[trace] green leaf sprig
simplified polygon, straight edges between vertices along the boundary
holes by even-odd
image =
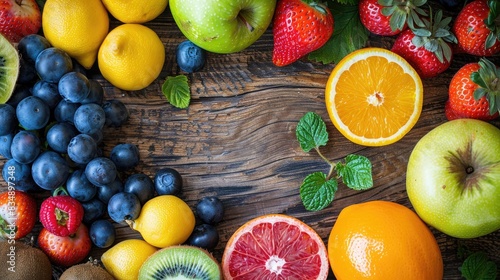
[[[182,109],[189,107],[191,96],[190,89],[188,81],[187,76],[183,75],[179,75],[177,76],[168,76],[162,86],[162,91],[168,102],[175,107]]]
[[[473,253],[467,257],[464,261],[462,265],[459,269],[461,271],[461,275],[467,280],[493,280],[497,279],[497,267],[495,263],[487,257],[487,256],[483,251]]]
[[[337,179],[342,179],[342,182],[348,187],[355,190],[365,190],[373,187],[372,169],[372,165],[369,159],[363,156],[352,154],[346,156],[343,161],[335,163],[330,161],[320,152],[319,147],[327,145],[328,139],[328,135],[325,123],[318,114],[311,112],[307,112],[300,120],[296,129],[296,137],[303,151],[308,152],[314,148],[320,157],[330,165],[330,169],[328,174],[321,172],[315,172],[307,176],[300,187],[300,196],[303,204],[308,211],[319,211],[331,204],[338,188],[338,183]],[[335,170],[337,174],[334,176]]]

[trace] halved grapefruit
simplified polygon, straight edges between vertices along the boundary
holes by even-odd
[[[226,245],[222,259],[222,267],[225,280],[237,279],[239,280],[252,279],[264,280],[269,279],[298,279],[302,280],[327,279],[329,268],[326,246],[320,236],[309,226],[296,218],[281,214],[269,214],[252,219],[240,227],[231,237]]]

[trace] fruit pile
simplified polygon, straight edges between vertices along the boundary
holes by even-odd
[[[105,100],[103,87],[95,80],[87,78],[84,68],[64,51],[51,45],[43,36],[32,34],[21,38],[18,47],[21,69],[14,92],[6,104],[0,104],[0,155],[7,160],[2,169],[2,177],[8,184],[9,191],[2,192],[1,200],[2,218],[7,221],[1,225],[4,239],[20,240],[34,229],[36,221],[40,220],[42,228],[37,238],[37,245],[45,253],[52,264],[63,267],[69,267],[81,262],[88,256],[92,246],[108,248],[115,244],[115,223],[130,224],[131,228],[140,232],[145,240],[159,248],[182,244],[187,244],[210,250],[218,246],[219,236],[215,225],[222,221],[224,209],[221,201],[215,197],[204,197],[197,203],[195,212],[177,196],[182,190],[182,176],[174,168],[164,168],[157,171],[153,179],[145,174],[132,171],[141,162],[138,147],[127,142],[115,145],[108,156],[103,155],[102,147],[104,143],[103,130],[109,127],[119,127],[127,122],[129,116],[127,107],[119,100]],[[50,192],[51,196],[44,199],[38,209],[35,201],[29,193],[43,193]],[[16,204],[16,213],[10,213],[7,209],[13,198]],[[5,39],[6,46],[11,45]],[[104,263],[109,265],[113,260]]]
[[[0,233],[5,240],[0,242],[0,261],[9,264],[12,251],[10,243],[30,235],[39,219],[41,227],[35,248],[19,242],[16,261],[42,265],[17,275],[24,279],[51,279],[50,264],[66,268],[61,280],[84,274],[100,279],[142,279],[195,276],[211,279],[266,279],[278,276],[288,279],[326,279],[331,270],[338,279],[367,278],[376,274],[383,279],[407,277],[441,279],[443,274],[443,261],[436,240],[425,223],[453,237],[474,238],[499,230],[500,213],[497,209],[499,176],[495,172],[500,161],[495,155],[481,155],[478,146],[499,146],[500,130],[482,121],[454,119],[470,118],[490,121],[499,117],[499,68],[485,57],[464,66],[451,79],[445,111],[448,124],[437,128],[420,140],[410,157],[407,173],[407,193],[416,213],[399,204],[377,201],[345,207],[338,216],[329,235],[328,249],[314,229],[293,217],[277,214],[260,216],[242,225],[226,243],[220,266],[209,252],[219,245],[217,226],[224,218],[224,204],[216,197],[202,197],[193,209],[179,197],[183,187],[182,175],[171,167],[158,170],[153,178],[133,171],[140,162],[140,150],[132,143],[116,144],[108,155],[103,154],[104,130],[108,127],[119,127],[127,122],[130,113],[120,100],[105,100],[104,90],[100,83],[87,77],[86,72],[96,61],[103,78],[123,90],[141,90],[157,79],[165,60],[165,47],[155,32],[142,24],[161,14],[167,6],[167,1],[133,1],[125,8],[112,1],[75,0],[71,10],[63,0],[47,0],[42,18],[45,37],[37,34],[39,26],[28,30],[0,30],[12,41],[18,41],[17,50],[0,35],[1,74],[0,111],[0,154],[7,160],[1,172],[9,190],[0,194]],[[416,123],[422,110],[423,88],[421,79],[433,78],[450,68],[454,54],[462,53],[477,56],[492,56],[500,52],[500,42],[496,34],[495,19],[500,13],[497,1],[474,0],[464,7],[454,22],[439,10],[432,14],[424,10],[426,0],[394,1],[360,0],[357,7],[361,22],[368,32],[381,36],[395,36],[391,49],[367,48],[350,53],[337,63],[326,85],[327,111],[338,130],[347,138],[360,145],[377,146],[392,144],[402,138]],[[334,36],[334,17],[330,6],[314,1],[291,0],[261,1],[254,18],[245,8],[221,9],[217,1],[207,0],[203,6],[188,0],[169,0],[172,15],[180,30],[190,41],[183,41],[176,50],[177,66],[186,73],[198,71],[204,66],[208,50],[215,53],[230,53],[243,50],[259,39],[274,18],[272,64],[281,67],[289,65],[329,44]],[[442,202],[449,191],[477,197],[476,206],[453,204],[461,207],[458,212]],[[116,242],[116,224],[126,225],[140,234],[141,238]],[[323,187],[325,176],[320,175],[308,194],[313,205],[316,194],[333,196],[334,192]],[[93,246],[106,250],[100,259],[105,269],[92,262],[82,264]],[[335,167],[356,180],[355,165],[360,159],[349,156],[350,162]],[[108,32],[108,12],[123,24]],[[225,27],[214,8],[233,14]],[[44,198],[39,207],[29,193],[37,193]],[[464,183],[441,175],[449,173],[468,180]],[[451,151],[445,156],[427,147],[433,146]],[[492,194],[487,202],[477,195],[478,191]],[[458,1],[439,1],[445,5],[456,6]],[[364,88],[359,92],[359,76],[364,78]]]

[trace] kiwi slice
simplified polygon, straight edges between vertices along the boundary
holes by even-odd
[[[222,279],[220,267],[219,263],[214,259],[210,253],[203,249],[197,247],[186,245],[179,245],[165,248],[158,251],[149,257],[143,264],[139,272],[139,280],[191,279],[202,280],[209,280]]]
[[[95,261],[89,260],[88,262],[79,264],[72,266],[65,270],[61,276],[60,276],[59,280],[114,280],[114,277],[102,267]]]
[[[0,35],[0,104],[3,104],[7,102],[11,96],[15,86],[19,73],[20,61],[19,56],[15,48],[4,36]]]

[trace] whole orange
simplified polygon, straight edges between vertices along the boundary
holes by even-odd
[[[398,279],[410,280],[415,279],[423,279],[430,280],[443,278],[443,260],[436,239],[428,227],[412,210],[398,203],[386,201],[371,201],[345,207],[340,213],[330,233],[328,243],[328,254],[331,267],[338,280],[350,279],[381,279],[385,280]]]

